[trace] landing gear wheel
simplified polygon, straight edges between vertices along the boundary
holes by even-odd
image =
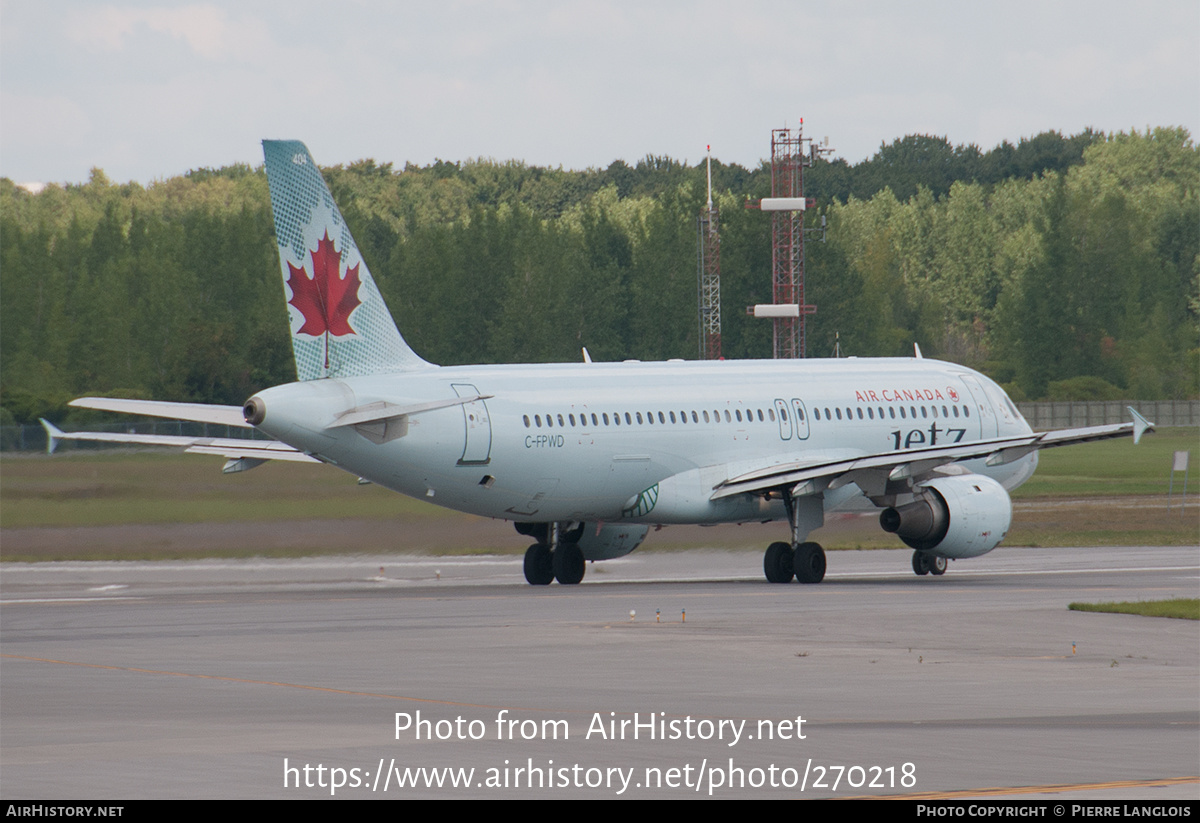
[[[796,548],[793,560],[793,566],[796,578],[799,582],[813,584],[819,583],[823,580],[826,570],[826,558],[823,549],[819,544],[812,542],[800,543]]]
[[[914,551],[912,561],[913,571],[920,576],[924,576],[931,573],[935,575],[939,575],[944,574],[946,567],[946,562],[945,558],[939,557],[920,551]]]
[[[915,574],[919,576],[928,575],[929,569],[926,563],[924,555],[918,551],[914,551],[912,557],[912,568]]]
[[[764,570],[767,580],[772,583],[789,583],[793,576],[793,549],[789,544],[780,542],[771,543],[764,555]]]
[[[552,553],[552,560],[553,574],[560,584],[567,585],[572,585],[580,583],[584,576],[586,564],[582,551],[577,543],[560,543]]]
[[[537,543],[530,546],[527,550],[524,557],[524,574],[529,584],[536,585],[548,585],[554,578],[554,574],[551,551],[549,545],[542,543]]]

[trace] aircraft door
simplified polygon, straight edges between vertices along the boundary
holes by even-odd
[[[492,443],[492,433],[486,401],[477,400],[461,405],[465,429],[463,454],[457,462],[458,465],[487,465],[490,461],[490,451]],[[472,397],[480,394],[477,388],[470,384],[451,384],[458,397]]]
[[[980,427],[980,438],[989,438],[998,436],[998,425],[996,414],[989,401],[988,397],[979,381],[969,375],[960,375],[974,401],[974,407],[978,415]]]
[[[776,415],[780,430],[780,434],[781,440],[791,440],[793,433],[793,425],[789,415],[787,403],[781,399],[775,399],[774,403]]]
[[[798,439],[805,440],[809,438],[809,427],[807,411],[802,400],[798,398],[792,398],[791,402],[795,423],[795,427]]]

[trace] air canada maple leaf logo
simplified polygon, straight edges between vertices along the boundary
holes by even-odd
[[[305,269],[288,263],[290,273],[288,283],[292,291],[292,297],[288,302],[301,312],[305,322],[296,333],[317,336],[325,335],[342,336],[356,333],[348,321],[351,314],[361,303],[357,295],[361,284],[357,265],[346,270],[345,277],[341,276],[341,256],[326,230],[325,235],[318,243],[318,250],[311,252],[313,275],[310,279]]]
[[[349,322],[350,315],[361,303],[358,297],[361,282],[357,265],[346,270],[345,277],[341,276],[341,257],[327,231],[319,242],[317,250],[311,252],[313,275],[310,279],[305,269],[288,263],[289,271],[288,284],[292,291],[292,297],[288,302],[302,313],[304,322],[295,334],[307,334],[314,337],[325,336],[325,368],[329,369],[329,336],[343,336],[357,334]]]

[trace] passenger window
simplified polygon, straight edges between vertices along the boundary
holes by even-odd
[[[627,425],[632,425],[633,421],[630,413],[626,412],[624,415],[625,419]],[[640,414],[639,417],[640,418]]]
[[[895,419],[896,416],[895,407],[889,407],[889,415],[891,419]]]
[[[815,421],[816,420],[820,420],[821,418],[820,409],[818,408],[814,408],[814,412],[813,412]]]
[[[836,415],[838,420],[842,420],[842,415],[841,410],[840,408],[835,408]]]
[[[927,407],[923,406],[921,408],[921,412],[922,418],[926,418],[928,417],[926,408]]]
[[[804,422],[805,418],[803,409],[797,409],[798,418],[800,422]]]
[[[710,421],[709,414],[707,410],[703,410],[703,419],[705,423],[709,423]]]
[[[724,412],[726,422],[732,422],[731,414],[730,413],[728,409],[727,408]]]
[[[659,422],[663,424],[665,424],[666,421],[663,413],[660,411],[658,414]]]
[[[535,415],[534,418],[536,426],[536,427],[540,428],[542,425],[540,415]]]
[[[767,413],[770,422],[775,422],[775,416],[773,408],[768,408]]]
[[[958,406],[955,406],[951,407],[953,410],[953,415],[955,418],[959,417],[959,410]]]
[[[607,413],[602,413],[602,419],[605,426],[609,426],[610,425],[609,420]]]
[[[942,416],[945,417],[949,417],[949,413],[947,408],[944,404],[942,407]]]
[[[557,417],[558,423],[560,427],[565,427],[564,417],[560,414],[558,414]]]
[[[742,419],[742,415],[740,410],[735,410],[735,416],[738,423],[743,422]]]
[[[643,424],[643,418],[641,412],[637,412],[636,414],[636,418],[637,422],[639,425]]]
[[[599,427],[599,422],[595,413],[592,413],[591,416],[592,423],[594,427]]]
[[[531,428],[531,423],[530,419],[527,415],[523,415],[524,424],[526,428]]]
[[[906,410],[902,407],[901,406],[899,410],[900,412],[900,416],[902,419],[906,419]]]
[[[870,407],[869,406],[867,410],[868,418],[869,418],[873,420],[874,418],[874,410]]]
[[[864,417],[863,412],[861,407],[860,407],[856,409],[857,415],[857,416],[860,420],[864,419]]]
[[[692,411],[691,415],[692,417],[693,423],[699,423],[699,418],[697,412],[693,411]]]
[[[568,417],[571,426],[574,427],[576,424],[575,418],[573,414],[569,414]]]
[[[965,417],[970,417],[969,406],[964,406],[963,409],[963,413]]]

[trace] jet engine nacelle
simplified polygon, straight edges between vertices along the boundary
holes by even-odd
[[[880,525],[886,531],[895,533],[910,547],[948,558],[964,558],[982,555],[995,547],[1006,535],[1011,523],[1012,505],[1008,494],[1001,484],[983,475],[972,474],[937,478],[923,484],[923,495],[913,503],[884,510],[880,517]]]
[[[611,559],[624,556],[635,550],[644,540],[649,530],[649,526],[625,523],[607,523],[603,524],[585,523],[578,542],[585,559],[594,561]]]

